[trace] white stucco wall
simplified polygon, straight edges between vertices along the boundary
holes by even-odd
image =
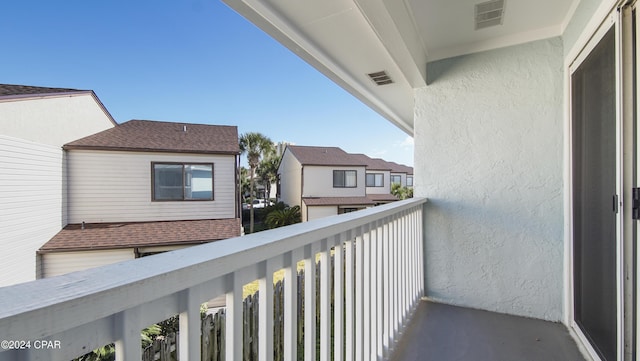
[[[416,183],[415,194],[429,198],[425,218],[425,271],[427,296],[444,302],[505,313],[561,321],[563,314],[563,115],[563,47],[560,38],[555,38],[502,49],[439,61],[428,65],[430,85],[415,91],[415,175],[420,182]]]
[[[111,119],[90,92],[78,94],[31,99],[16,99],[0,100],[0,134],[6,135],[48,145],[61,146],[67,143],[110,128],[114,126]]]
[[[235,157],[231,155],[202,155],[175,153],[129,152],[76,150],[67,151],[67,159],[69,186],[69,223],[135,222],[154,221],[212,219],[235,218]],[[213,187],[214,201],[152,201],[151,170],[151,162],[213,163],[214,174]]]
[[[365,186],[365,167],[345,166],[347,167],[329,166],[314,166],[306,165],[303,170],[303,197],[358,197],[366,195]],[[333,170],[355,170],[357,175],[357,187],[333,188]]]

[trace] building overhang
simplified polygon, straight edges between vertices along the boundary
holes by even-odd
[[[453,2],[445,0],[334,0],[303,2],[294,0],[222,0],[228,5],[343,88],[411,136],[414,131],[414,89],[427,86],[427,63],[447,58],[505,47],[562,35],[580,0],[541,0],[534,2],[505,0],[501,22],[495,26],[479,29],[474,26],[478,19],[473,10],[485,0],[464,0]],[[383,85],[377,85],[370,74],[381,73],[379,79],[390,78],[392,82],[382,81]]]
[[[403,2],[377,0],[362,1],[341,0],[312,2],[244,0],[222,0],[231,7],[347,91],[407,133],[413,136],[413,88],[426,85],[426,56],[416,33],[412,31],[412,20]],[[384,71],[393,82],[385,85],[377,85],[369,75]],[[411,43],[405,39],[415,39]]]

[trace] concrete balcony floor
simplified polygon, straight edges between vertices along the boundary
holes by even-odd
[[[465,308],[422,301],[400,341],[392,358],[393,361],[514,361],[520,360],[533,361],[559,361],[586,360],[564,325],[556,323]]]

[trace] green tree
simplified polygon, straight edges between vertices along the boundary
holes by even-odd
[[[279,210],[275,210],[269,213],[266,218],[266,224],[271,228],[276,228],[293,224],[301,222],[301,217],[300,206],[295,206],[291,207],[287,207],[283,209]]]
[[[250,179],[250,199],[249,203],[250,207],[250,233],[254,233],[254,215],[253,202],[255,195],[255,182],[256,170],[262,158],[266,155],[273,153],[274,144],[269,137],[257,132],[249,132],[241,135],[239,139],[239,144],[241,152],[246,155],[250,171],[249,177]]]
[[[413,197],[413,188],[402,186],[398,183],[393,183],[391,186],[391,193],[401,200],[402,200]]]

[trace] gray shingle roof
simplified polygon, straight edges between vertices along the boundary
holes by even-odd
[[[337,147],[302,146],[288,145],[287,148],[298,160],[303,165],[339,166],[366,166],[366,163],[341,149]]]
[[[81,90],[65,88],[59,88],[43,87],[22,85],[4,84],[0,84],[0,96],[28,95],[45,94],[57,93],[76,92],[83,92],[87,90]]]
[[[115,127],[66,144],[64,148],[69,150],[78,149],[137,151],[160,151],[186,153],[237,154],[239,151],[237,126],[230,126],[180,123],[142,120],[131,120]]]

